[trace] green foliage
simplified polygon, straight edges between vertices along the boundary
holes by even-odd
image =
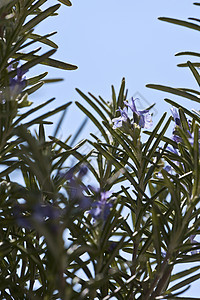
[[[78,94],[87,102],[87,107],[76,100],[76,105],[86,116],[77,133],[63,141],[59,140],[56,135],[71,103],[69,102],[44,114],[40,113],[40,109],[47,106],[54,98],[32,108],[27,108],[32,104],[28,97],[49,80],[45,78],[47,72],[25,79],[24,75],[31,68],[39,64],[46,65],[67,70],[75,70],[75,66],[50,58],[58,47],[50,38],[54,33],[43,36],[34,33],[35,26],[50,16],[54,17],[60,5],[56,4],[43,10],[44,0],[18,0],[5,2],[0,5],[0,84],[1,88],[0,101],[0,215],[1,222],[0,233],[0,295],[2,299],[141,299],[193,299],[180,296],[192,282],[200,278],[199,265],[174,273],[174,268],[177,264],[194,263],[199,262],[200,245],[194,238],[199,234],[200,168],[199,144],[200,132],[199,127],[200,115],[198,110],[189,111],[171,99],[164,99],[179,110],[173,109],[173,117],[166,118],[165,112],[151,131],[144,131],[152,121],[147,111],[137,111],[134,102],[128,104],[128,94],[123,77],[118,95],[112,85],[112,99],[108,102],[101,97],[97,98],[90,93],[86,95],[77,88]],[[149,84],[148,87],[171,93],[199,103],[199,92],[188,88],[178,88]],[[75,144],[89,117],[99,131],[98,137],[94,135]],[[52,122],[46,119],[59,112],[63,112],[53,137],[46,137],[45,127]],[[160,18],[166,21],[199,30],[198,24],[167,18]],[[38,42],[49,46],[51,50],[39,55],[40,48],[28,51],[27,47]],[[186,62],[196,82],[200,86],[199,74],[195,63]],[[166,136],[166,131],[174,121],[173,140]],[[89,170],[90,185],[87,185],[86,171]],[[90,148],[87,154],[82,147],[86,143]],[[71,7],[71,2],[62,0],[58,1]],[[34,112],[39,113],[37,117],[31,118]],[[20,65],[19,60],[24,60],[24,64]],[[145,142],[142,133],[146,133]],[[20,111],[25,107],[26,111]]]

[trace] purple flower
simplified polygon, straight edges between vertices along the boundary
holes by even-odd
[[[172,140],[177,143],[181,143],[182,142],[182,138],[175,134],[175,131],[173,131],[173,133]]]
[[[174,119],[174,121],[177,126],[181,126],[180,116],[179,115],[178,111],[175,107],[171,107],[173,108],[170,108],[172,115]]]
[[[118,244],[118,242],[112,241],[110,241],[109,246],[107,250],[109,253],[112,253],[116,248]]]
[[[149,113],[144,113],[146,114],[142,114],[140,115],[139,126],[142,128],[149,129],[153,124],[151,114]]]
[[[138,118],[139,116],[139,126],[142,128],[149,129],[153,124],[151,114],[150,115],[149,110],[144,110],[138,111],[135,105],[135,100],[132,96],[131,100],[131,104],[130,104],[126,101],[124,101],[125,105],[129,107],[132,110],[133,114],[133,118],[135,123],[137,123],[136,116],[135,116],[136,114]]]
[[[123,122],[127,122],[128,118],[129,120],[128,115],[128,110],[125,106],[123,109],[123,111],[120,107],[118,110],[120,112],[121,116],[116,118],[112,119],[113,124],[114,122],[113,129],[119,128],[123,126]]]
[[[166,149],[171,152],[177,155],[178,155],[178,152],[176,148],[169,146],[168,145]]]
[[[16,221],[16,222],[20,227],[25,228],[31,230],[32,226],[31,227],[30,217],[28,217],[28,216],[24,214],[25,207],[22,205],[15,205],[13,208],[13,215]]]
[[[28,209],[27,205],[16,205],[13,209],[13,215],[16,221],[19,226],[30,230],[34,229],[35,225],[34,226],[35,222],[43,223],[48,220],[50,221],[54,221],[59,218],[59,217],[61,213],[60,209],[49,204],[40,204],[38,203],[31,208],[29,207]]]
[[[99,201],[95,201],[92,205],[93,208],[89,211],[89,212],[94,219],[96,220],[101,219],[105,221],[107,218],[113,205],[112,203],[107,201],[111,194],[110,190],[105,192],[101,192],[100,195],[100,199]]]
[[[10,75],[9,84],[11,97],[15,98],[15,97],[19,95],[25,87],[26,85],[26,77],[23,75],[29,70],[24,71],[21,67],[14,68],[13,65],[12,61],[11,61],[8,66],[7,69],[9,73],[16,70],[17,72],[17,74],[13,79]]]
[[[81,167],[78,174],[78,178],[82,179],[80,178],[82,178],[87,174],[88,170],[87,166],[85,165],[81,166]]]
[[[172,171],[172,167],[170,165],[166,165],[163,169],[167,172],[170,173]],[[157,177],[157,178],[162,179],[163,179],[163,176],[161,172],[158,172]]]
[[[88,170],[88,168],[84,165],[82,166],[81,166],[77,175],[77,177],[73,174],[75,173],[75,169],[74,167],[72,168],[64,174],[59,173],[59,177],[60,176],[64,178],[68,181],[68,192],[70,199],[70,200],[74,201],[78,204],[81,209],[89,209],[89,208],[91,205],[91,201],[90,197],[86,196],[87,190],[87,188],[82,181],[83,177],[87,174]]]
[[[194,239],[196,236],[197,235],[191,235],[189,238],[189,239],[191,243],[191,244],[195,244],[199,242]],[[191,251],[192,256],[193,254],[197,254],[200,253],[200,250],[195,250]]]
[[[9,82],[10,84],[10,92],[12,97],[15,97],[20,94],[26,85],[25,75],[24,77],[23,75],[27,72],[25,71],[24,71],[20,68],[17,69],[17,74],[14,78],[10,78]]]
[[[181,127],[181,123],[180,118],[178,111],[175,107],[171,107],[173,108],[170,108],[174,121],[176,125],[176,126],[180,127]],[[176,127],[173,130],[172,140],[177,143],[181,143],[182,142],[182,138],[178,135],[177,136],[177,132]]]
[[[60,216],[60,212],[59,208],[57,208],[49,204],[44,205],[46,204],[40,205],[42,204],[38,204],[34,207],[33,214],[33,219],[40,222],[44,222],[47,218],[51,220],[55,220],[56,219]]]

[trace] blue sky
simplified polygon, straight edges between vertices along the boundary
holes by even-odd
[[[196,103],[160,92],[146,88],[146,83],[157,83],[177,87],[183,87],[198,88],[190,71],[184,68],[179,68],[175,65],[181,62],[185,62],[188,58],[184,57],[175,57],[174,53],[185,50],[198,51],[199,32],[159,21],[157,17],[162,16],[184,19],[191,17],[199,17],[200,7],[192,5],[193,1],[173,0],[100,0],[72,0],[73,6],[69,7],[62,6],[57,17],[51,18],[39,26],[36,31],[43,34],[56,30],[58,34],[52,39],[60,46],[54,58],[78,65],[78,71],[64,71],[43,67],[36,68],[35,73],[49,70],[49,78],[56,77],[64,77],[64,82],[45,86],[32,97],[33,101],[37,104],[55,96],[57,101],[48,108],[57,106],[69,101],[78,101],[85,103],[75,90],[77,87],[85,93],[90,92],[96,96],[100,95],[106,100],[111,100],[111,83],[115,86],[118,91],[122,77],[125,77],[130,98],[138,92],[150,103],[156,103],[157,116],[153,117],[155,123],[164,112],[169,110],[169,105],[163,101],[166,96],[189,108],[198,108]],[[69,110],[66,119],[61,128],[59,134],[64,139],[80,125],[83,115],[74,104]],[[184,295],[193,297],[198,293],[198,283]],[[84,134],[87,134],[95,128],[89,122]],[[48,132],[53,132],[53,129],[48,129]],[[58,118],[53,118],[56,123]]]
[[[162,100],[168,95],[145,87],[146,83],[157,83],[179,87],[189,87],[198,88],[189,70],[176,67],[177,63],[185,61],[186,57],[174,57],[175,52],[186,50],[193,50],[198,52],[198,45],[196,41],[199,32],[163,22],[158,20],[159,15],[185,19],[189,16],[197,16],[200,8],[192,5],[192,1],[172,0],[161,1],[157,0],[136,1],[130,0],[121,1],[117,0],[102,1],[89,0],[81,1],[73,0],[73,7],[62,6],[58,16],[45,21],[36,30],[44,34],[57,30],[58,34],[52,38],[60,46],[54,57],[61,60],[78,65],[78,71],[63,71],[50,68],[41,68],[49,71],[49,77],[64,77],[64,82],[48,85],[40,90],[32,99],[36,102],[56,96],[56,102],[52,106],[59,105],[69,101],[74,101],[78,100],[85,103],[75,90],[77,87],[85,93],[90,92],[96,96],[100,95],[109,102],[111,95],[111,83],[118,91],[122,77],[125,77],[130,98],[138,92],[150,103],[156,103],[157,115],[154,119],[155,123],[165,110],[169,111],[169,105]],[[79,127],[83,114],[72,104],[66,120],[68,131],[61,128],[60,133],[64,136]],[[189,101],[178,99],[180,103],[192,108],[196,108],[196,104]],[[92,124],[88,124],[87,132],[93,129]]]

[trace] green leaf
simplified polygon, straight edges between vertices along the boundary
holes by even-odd
[[[144,150],[143,151],[143,155],[146,156],[148,151],[149,151],[150,146],[157,133],[161,126],[166,116],[166,114],[165,112],[159,121],[154,129],[150,134],[150,136],[145,144]]]
[[[103,109],[111,119],[113,115],[112,114],[109,110],[109,108],[108,104],[104,101],[102,101],[104,100],[100,97],[99,96],[100,100],[95,97],[94,95],[89,92],[88,94],[99,104],[99,106],[103,108]]]
[[[99,109],[99,107],[92,101],[82,92],[77,88],[76,89],[76,90],[82,98],[86,100],[89,105],[96,111],[103,120],[107,122],[107,118],[106,117],[103,113],[101,109]]]
[[[197,121],[199,122],[200,121],[197,115],[196,115],[189,110],[182,106],[178,103],[172,100],[165,98],[164,100],[168,103],[172,105],[173,106],[177,107],[178,109],[181,108],[185,113],[193,118]]]
[[[27,93],[29,95],[33,93],[39,89],[43,86],[44,82],[41,81],[41,82],[36,83],[36,84],[29,88],[24,90],[22,93],[22,95],[23,95]]]
[[[48,78],[50,79],[44,79],[43,81],[45,84],[54,83],[60,82],[65,80],[62,78]]]
[[[76,158],[80,161],[84,161],[85,160],[85,156],[77,151],[76,150],[78,145],[77,145],[74,147],[73,148],[68,145],[65,143],[54,137],[50,136],[48,137],[51,139],[57,144],[70,153],[71,152],[75,158]],[[87,161],[88,167],[93,174],[99,183],[99,179],[100,180],[98,175],[94,167],[88,162]]]
[[[180,67],[188,67],[188,64],[186,63],[181,63],[176,66]],[[192,63],[194,67],[198,67],[199,68],[200,67],[200,63],[198,62],[192,62]]]
[[[200,53],[188,51],[182,51],[184,52],[179,52],[175,54],[175,56],[188,55],[200,57]]]
[[[20,116],[13,124],[13,128],[14,127],[20,122],[31,114],[39,110],[50,103],[56,99],[54,98],[51,99],[41,104],[34,108],[29,110],[25,113]]]
[[[28,70],[34,66],[43,62],[43,64],[45,60],[49,58],[49,56],[53,55],[56,51],[56,49],[53,49],[47,52],[42,55],[38,56],[35,55],[31,55],[32,59],[29,59],[27,63],[23,64],[21,67],[22,70],[24,71]],[[17,54],[13,56],[14,57],[18,56],[17,55]],[[24,56],[23,60],[26,60]],[[12,74],[12,72],[9,73]]]
[[[199,140],[199,128],[197,124],[195,124],[194,133],[194,142],[193,146],[194,154],[194,170],[193,172],[194,176],[193,189],[192,193],[194,199],[195,196],[198,196],[200,192],[200,170],[199,147],[200,147]]]
[[[200,103],[200,99],[197,97],[189,93],[179,90],[179,89],[166,86],[154,84],[147,84],[146,87],[158,90],[165,92],[166,92],[177,95],[182,97],[187,98],[193,101]]]
[[[72,102],[69,102],[61,106],[46,113],[34,119],[33,120],[28,122],[23,125],[26,125],[28,127],[34,125],[32,124],[37,124],[41,122],[43,120],[50,117],[51,116],[61,111],[66,109],[69,105],[71,105]]]
[[[22,33],[26,33],[24,32],[28,31],[33,28],[38,24],[41,22],[50,15],[51,15],[56,11],[59,9],[60,5],[61,4],[57,4],[53,6],[48,8],[44,11],[39,14],[35,17],[29,21],[22,27],[21,32]]]
[[[67,6],[72,6],[72,3],[68,0],[57,0]]]
[[[104,126],[109,130],[113,137],[115,137],[119,143],[120,144],[122,145],[123,149],[133,161],[135,164],[138,169],[139,167],[139,162],[134,152],[133,150],[132,152],[132,141],[130,141],[122,132],[121,135],[108,124],[109,123],[103,122]],[[136,169],[135,170],[136,172]],[[137,172],[136,173],[137,175]]]
[[[17,51],[21,51],[20,50],[33,44],[36,42],[39,42],[47,45],[51,47],[56,49],[58,48],[57,44],[56,44],[52,41],[47,38],[51,36],[52,36],[58,32],[52,32],[52,33],[44,35],[45,36],[39,36],[41,35],[31,33],[27,34],[26,39],[29,38],[33,40],[25,44],[24,44],[20,47],[21,48],[17,47]]]
[[[147,165],[151,160],[153,156],[154,155],[157,148],[165,133],[167,129],[168,128],[171,121],[171,118],[169,118],[161,132],[158,134],[154,143],[151,147],[145,158],[145,159],[142,165],[142,172],[145,172]],[[148,172],[146,176],[147,176],[144,180],[147,185],[149,179],[150,173]],[[151,173],[154,170],[155,166],[153,166]],[[155,131],[153,135],[155,136],[156,132]],[[165,117],[165,114],[162,116]]]
[[[85,127],[88,121],[88,120],[87,116],[83,121],[80,126],[77,130],[77,131],[74,135],[72,140],[70,144],[71,147],[76,141]]]
[[[195,78],[199,86],[200,86],[200,76],[198,72],[190,61],[187,62],[187,63]]]
[[[186,286],[187,285],[199,279],[200,278],[200,274],[196,274],[198,275],[194,275],[186,279],[171,287],[167,292],[170,293],[173,291],[174,291]]]
[[[200,92],[196,90],[188,88],[179,88],[180,90],[192,93],[199,95],[200,95]]]
[[[185,269],[187,270],[182,271],[171,276],[171,280],[169,281],[172,281],[177,280],[181,278],[189,275],[194,272],[198,271],[200,268],[200,266],[196,266],[189,269]]]
[[[41,56],[35,55],[33,55],[21,53],[18,52],[18,53],[12,55],[13,58],[18,58],[23,60],[30,61],[31,66],[38,64],[38,63],[41,64],[57,68],[65,70],[76,70],[77,68],[77,66],[73,65],[60,61],[51,58],[47,58],[43,57],[41,60]],[[49,56],[53,54],[57,50],[53,49],[46,53],[53,53],[49,55]]]
[[[185,21],[172,18],[162,17],[157,18],[162,21],[168,22],[174,24],[186,27],[192,29],[199,31],[200,31],[200,26],[194,23]]]
[[[100,123],[94,116],[93,114],[86,109],[83,105],[76,101],[75,104],[76,102],[76,104],[88,117],[96,126],[100,131],[102,135],[105,139],[107,143],[109,143],[109,139],[108,136],[105,131],[103,127]]]
[[[125,106],[124,105],[123,101],[125,100],[124,94],[125,88],[125,78],[122,79],[122,80],[120,89],[117,101],[117,108]]]
[[[32,78],[28,78],[27,81],[27,85],[33,85],[37,83],[39,82],[37,81],[39,81],[48,75],[48,72],[45,72],[41,74],[33,77]]]
[[[102,148],[101,145],[100,145],[96,143],[92,143],[95,148],[103,154],[105,158],[107,158],[108,161],[112,162],[115,167],[119,170],[123,170],[124,173],[128,181],[129,179],[130,183],[132,183],[135,188],[136,192],[141,193],[145,198],[149,200],[149,198],[145,193],[139,186],[137,182],[133,177],[120,162],[119,162],[107,151]]]

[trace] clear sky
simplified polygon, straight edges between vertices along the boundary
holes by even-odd
[[[62,6],[57,17],[51,18],[38,27],[36,31],[45,34],[55,30],[59,33],[52,39],[59,45],[59,49],[53,57],[79,66],[77,71],[64,71],[41,67],[34,72],[49,70],[49,78],[56,77],[64,77],[64,82],[45,86],[32,97],[37,104],[55,96],[57,101],[48,108],[57,106],[69,101],[75,101],[86,102],[76,93],[75,88],[81,89],[84,93],[91,92],[96,96],[101,95],[105,100],[110,100],[112,83],[118,91],[122,77],[126,78],[130,98],[138,92],[150,103],[156,102],[157,115],[153,118],[155,123],[164,112],[169,110],[169,105],[163,101],[166,96],[171,99],[178,100],[181,104],[190,108],[198,108],[196,103],[160,92],[146,88],[146,83],[157,83],[177,87],[183,87],[198,88],[190,70],[183,68],[179,68],[175,65],[181,62],[185,62],[188,58],[184,57],[175,57],[174,53],[185,50],[199,51],[199,32],[160,21],[156,18],[160,16],[179,18],[185,20],[189,17],[199,17],[200,7],[192,5],[193,0],[93,0],[72,0],[73,7]],[[84,115],[74,105],[69,109],[66,119],[59,132],[63,139],[78,128]],[[183,296],[197,296],[199,290],[198,283]],[[92,124],[88,123],[86,134],[93,129]],[[57,1],[49,0],[53,5]]]
[[[59,45],[59,49],[53,57],[79,66],[77,71],[63,71],[42,67],[42,71],[49,70],[49,77],[63,77],[65,81],[57,84],[47,85],[40,90],[34,97],[34,101],[38,102],[56,96],[57,101],[52,106],[59,105],[69,101],[79,101],[86,103],[76,92],[75,88],[81,89],[84,93],[91,92],[96,96],[101,95],[105,100],[110,100],[112,83],[118,91],[122,77],[125,77],[130,98],[138,92],[150,103],[156,102],[157,115],[154,119],[155,123],[165,110],[169,111],[169,105],[163,101],[164,97],[176,98],[162,92],[155,91],[144,87],[148,83],[158,83],[178,87],[189,87],[198,88],[189,70],[176,67],[177,63],[186,61],[186,57],[174,57],[175,52],[186,50],[193,50],[198,52],[198,45],[196,41],[199,37],[199,32],[160,21],[156,18],[163,16],[185,19],[190,16],[198,16],[200,7],[192,5],[192,0],[185,1],[181,0],[134,0],[103,0],[99,1],[95,0],[72,0],[73,6],[67,7],[63,5],[59,12],[59,16],[48,19],[36,30],[44,34],[57,30],[58,34],[52,38]],[[70,109],[64,126],[59,133],[65,136],[79,126],[83,115],[73,103]],[[192,108],[196,108],[196,103],[176,97],[180,103]],[[93,126],[88,123],[87,133]],[[57,2],[53,0],[52,4]]]

